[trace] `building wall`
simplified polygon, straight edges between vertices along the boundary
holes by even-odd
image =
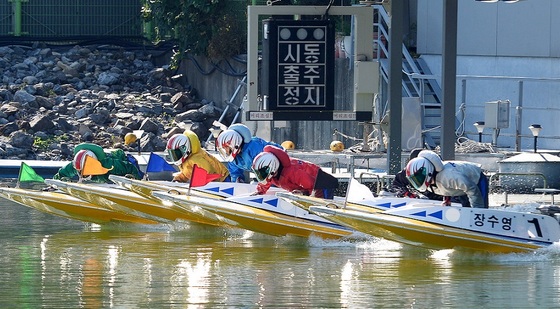
[[[560,149],[560,141],[557,136],[560,131],[558,100],[560,96],[560,30],[560,1],[554,0],[521,1],[513,4],[501,3],[482,3],[472,0],[458,0],[457,66],[457,112],[462,105],[466,112],[464,129],[471,132],[470,138],[477,139],[473,122],[485,120],[485,102],[499,100],[510,100],[510,126],[499,131],[497,146],[515,149],[517,129],[522,136],[520,145],[522,150],[533,149],[533,138],[528,128],[530,124],[537,123],[543,126],[538,144],[540,149]],[[417,51],[428,64],[432,72],[441,84],[441,68],[443,0],[418,0],[418,8]],[[492,141],[492,129],[485,129],[484,142]]]
[[[560,57],[560,32],[556,30],[560,25],[560,1],[552,0],[522,1],[511,4],[498,2],[494,3],[483,3],[472,0],[466,1],[458,1],[458,20],[457,51],[458,55],[485,56],[547,57]],[[421,54],[441,54],[442,46],[442,34],[443,0],[418,0],[417,35],[417,51]]]

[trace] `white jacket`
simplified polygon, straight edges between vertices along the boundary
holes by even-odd
[[[471,162],[459,161],[444,161],[443,169],[435,175],[435,185],[429,187],[433,189],[434,193],[444,196],[460,196],[466,194],[472,207],[484,207],[484,198],[478,186],[478,184],[482,171],[479,165]]]

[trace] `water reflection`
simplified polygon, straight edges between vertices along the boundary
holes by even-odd
[[[170,307],[203,308],[225,307],[232,308],[265,308],[270,307],[293,308],[370,308],[374,307],[393,308],[560,308],[560,245],[529,254],[497,255],[461,252],[450,250],[432,251],[367,237],[337,241],[291,237],[272,237],[242,230],[224,229],[192,224],[149,226],[125,225],[101,226],[89,225],[36,212],[25,207],[0,201],[0,257],[3,267],[0,277],[0,306],[5,307],[83,308],[155,308]]]

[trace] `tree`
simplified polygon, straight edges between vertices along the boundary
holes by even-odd
[[[175,66],[188,54],[206,56],[214,60],[221,60],[245,52],[246,46],[246,1],[222,0],[148,0],[143,4],[142,15],[147,22],[151,22],[154,32],[156,41],[173,39],[177,44],[177,49],[173,56],[171,65]]]

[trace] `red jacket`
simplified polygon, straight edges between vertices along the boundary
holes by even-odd
[[[265,194],[272,184],[288,191],[300,190],[306,195],[310,195],[313,191],[315,183],[320,167],[317,165],[310,162],[294,158],[290,158],[288,154],[283,150],[274,146],[268,145],[264,147],[263,152],[269,152],[275,155],[278,159],[281,166],[279,174],[274,177],[266,184],[259,183],[257,186],[257,190],[259,194]],[[322,190],[317,190],[315,196],[322,197]]]

